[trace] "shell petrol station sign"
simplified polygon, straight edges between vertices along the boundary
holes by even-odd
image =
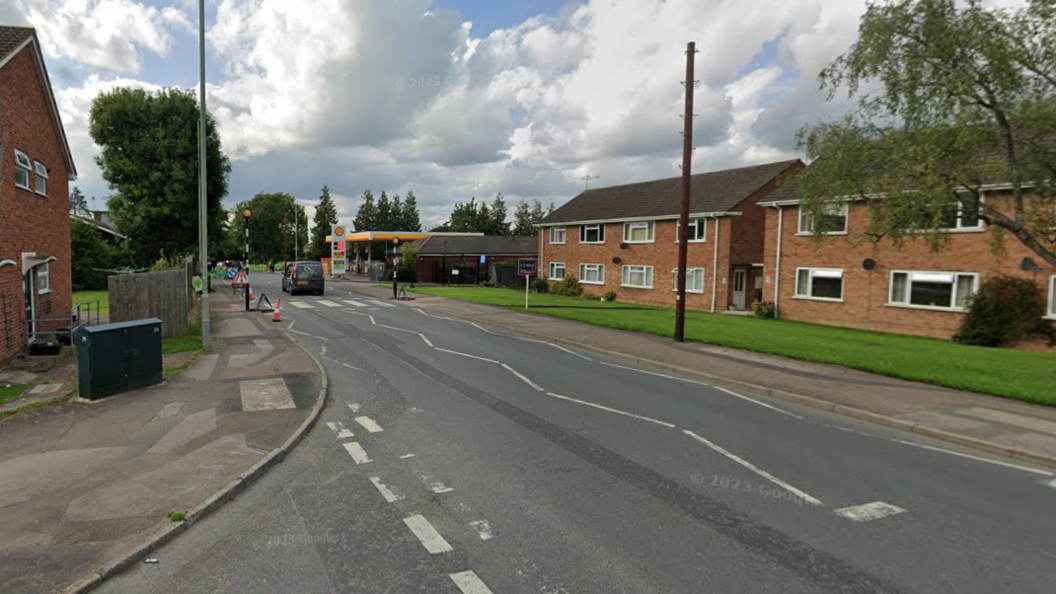
[[[331,237],[331,271],[333,276],[343,276],[347,273],[346,229],[344,225],[333,225]]]

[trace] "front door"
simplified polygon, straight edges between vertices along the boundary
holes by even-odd
[[[34,277],[34,270],[30,269],[27,273],[24,278],[26,317],[25,316],[27,327],[26,332],[27,340],[27,344],[32,342],[35,337],[35,331],[34,308],[35,302]]]
[[[746,307],[746,297],[747,271],[743,269],[735,269],[733,272],[733,308],[737,310],[744,310]]]

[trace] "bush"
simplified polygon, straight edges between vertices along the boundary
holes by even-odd
[[[751,305],[751,311],[755,317],[765,319],[773,319],[775,316],[775,307],[773,302],[765,301],[754,301]]]
[[[954,337],[954,341],[965,344],[994,347],[1011,345],[1026,340],[1040,337],[1047,338],[1051,345],[1056,339],[1056,334],[1049,322],[1044,319],[1046,304],[1039,287],[1030,280],[1000,274],[984,282],[977,293],[970,299],[968,312]]]
[[[583,295],[583,288],[580,286],[577,278],[573,276],[566,276],[565,278],[552,284],[548,289],[551,294],[564,296],[577,297]]]
[[[607,291],[604,295],[604,301],[616,301],[617,297],[617,293],[615,291],[609,290],[611,291]]]
[[[549,289],[549,284],[546,279],[541,277],[537,277],[532,283],[532,288],[538,293],[547,293]]]
[[[179,256],[166,257],[162,250],[160,257],[150,268],[150,272],[155,272],[175,270],[179,270],[183,269],[183,257]],[[265,266],[262,270],[266,270]]]

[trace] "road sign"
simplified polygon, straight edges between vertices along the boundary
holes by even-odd
[[[232,283],[233,286],[243,286],[247,284],[248,280],[246,274],[244,270],[240,271],[239,270]]]
[[[480,254],[480,262],[481,264],[485,264],[486,262],[486,255],[482,254],[481,256]]]
[[[518,259],[518,275],[537,275],[538,262],[536,259]]]

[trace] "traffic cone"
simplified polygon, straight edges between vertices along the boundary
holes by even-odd
[[[281,310],[281,299],[277,301],[277,304],[273,313],[272,322],[280,322],[281,320],[280,314]]]
[[[249,295],[249,300],[252,301],[254,300],[254,296],[252,290],[251,285],[248,285]]]

